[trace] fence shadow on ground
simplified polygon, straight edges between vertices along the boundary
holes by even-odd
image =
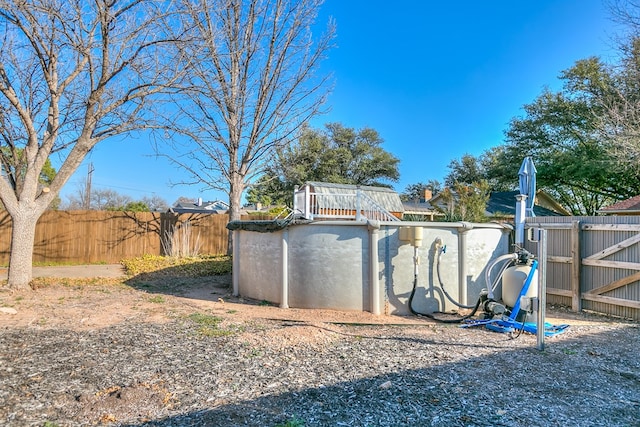
[[[222,295],[226,295],[231,293],[231,273],[192,274],[185,270],[184,266],[174,266],[165,268],[157,271],[137,274],[130,277],[123,282],[134,289],[150,293],[178,296],[204,300],[215,301]]]
[[[122,262],[129,277],[123,282],[133,288],[143,290],[147,292],[179,295],[193,288],[204,287],[226,288],[231,286],[231,270],[232,262],[231,257],[222,255],[204,255],[197,257],[167,257],[145,256],[126,260]]]

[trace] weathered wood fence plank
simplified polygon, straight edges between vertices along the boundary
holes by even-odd
[[[164,253],[161,238],[188,221],[194,238],[198,236],[201,254],[226,254],[228,236],[226,226],[229,216],[214,214],[180,214],[148,212],[139,212],[99,211],[87,210],[85,211],[46,211],[38,222],[34,242],[34,263],[117,263],[123,259],[150,254],[159,255]],[[6,211],[0,211],[0,263],[6,265],[9,261],[11,234],[11,221]]]

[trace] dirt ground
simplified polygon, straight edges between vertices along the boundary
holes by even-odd
[[[230,296],[230,275],[201,278],[125,278],[116,269],[111,276],[83,278],[77,270],[56,273],[70,276],[41,275],[32,290],[14,291],[0,287],[0,424],[63,426],[87,425],[168,426],[276,426],[300,419],[297,425],[410,426],[548,426],[640,426],[639,330],[638,324],[549,306],[546,319],[553,324],[570,324],[569,332],[548,340],[544,353],[535,349],[536,337],[524,333],[519,339],[475,328],[463,329],[412,316],[375,316],[369,313],[326,310],[284,309],[265,303]],[[513,366],[511,370],[495,369],[499,366]]]
[[[164,293],[159,293],[102,281],[87,285],[75,284],[69,279],[66,284],[55,284],[29,291],[0,291],[0,307],[7,308],[1,317],[3,325],[12,327],[41,326],[49,328],[62,327],[74,329],[101,328],[125,322],[144,322],[153,323],[170,321],[178,316],[196,311],[205,311],[212,314],[231,314],[235,321],[244,322],[259,319],[269,319],[334,323],[377,324],[423,324],[431,321],[414,317],[384,316],[375,316],[367,312],[299,309],[292,308],[284,309],[262,302],[231,297],[229,285],[230,276],[206,278],[200,286],[186,279],[184,289],[177,289]]]
[[[16,291],[0,288],[0,318],[5,326],[18,327],[32,326],[61,327],[75,329],[100,328],[131,321],[155,323],[169,321],[179,315],[197,310],[205,310],[211,313],[227,314],[232,312],[235,320],[240,322],[261,319],[287,320],[305,322],[385,325],[433,324],[432,320],[423,317],[373,315],[369,312],[314,309],[284,309],[262,302],[233,297],[230,292],[231,279],[230,275],[193,279],[183,278],[169,287],[152,283],[132,286],[120,284],[124,273],[119,265],[97,266],[43,267],[34,271],[34,277],[48,278],[34,290]],[[606,321],[605,317],[580,313],[574,313],[562,308],[551,308],[547,313],[547,321],[556,324],[585,325]],[[92,278],[89,282],[82,278]]]

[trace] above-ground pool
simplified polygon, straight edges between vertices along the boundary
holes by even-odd
[[[282,307],[369,311],[375,314],[391,314],[406,315],[412,313],[407,303],[415,282],[416,288],[412,306],[418,312],[454,311],[457,307],[446,298],[445,292],[462,304],[474,304],[481,290],[488,287],[485,281],[485,270],[496,258],[509,252],[509,238],[512,227],[495,223],[437,222],[318,221],[304,224],[292,224],[282,229],[269,232],[251,231],[241,228],[234,230],[233,277],[233,293],[244,297],[272,302]],[[501,295],[498,287],[496,298]]]

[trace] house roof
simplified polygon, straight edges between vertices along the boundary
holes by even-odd
[[[431,213],[435,211],[435,209],[428,201],[424,202],[415,202],[409,201],[411,202],[403,202],[403,205],[405,212],[420,213]]]
[[[635,213],[640,213],[640,195],[628,199],[620,201],[611,205],[598,210],[598,212],[607,214],[622,213],[630,214]]]
[[[489,215],[504,214],[511,216],[515,216],[516,204],[516,196],[521,193],[518,191],[512,191],[508,192],[491,192],[487,207],[487,212]],[[536,216],[563,216],[563,214],[535,204],[533,208],[533,211]]]
[[[196,202],[180,202],[169,208],[169,212],[176,213],[197,213],[220,214],[226,213],[230,206],[225,202],[220,200],[203,202],[199,200]]]
[[[331,195],[331,201],[323,197],[322,203],[332,204],[325,207],[332,207],[338,205],[344,208],[355,209],[355,205],[352,197],[344,197],[347,195],[351,196],[356,194],[358,190],[365,194],[386,210],[390,212],[404,212],[404,207],[398,193],[391,189],[383,187],[361,186],[346,184],[328,183],[312,181],[305,183],[311,187],[314,192],[325,195]]]
[[[517,191],[501,192],[491,192],[486,208],[486,215],[491,216],[501,216],[514,217],[516,208],[516,196],[521,193]],[[537,216],[562,216],[566,214],[563,212],[558,212],[541,206],[536,204],[533,209],[534,214]],[[442,206],[438,203],[442,193],[440,193],[430,200],[432,205]],[[545,199],[552,199],[551,196],[545,195]],[[539,190],[537,199],[540,196],[541,190]]]
[[[403,218],[410,218],[414,217],[421,218],[429,217],[432,221],[438,217],[442,217],[445,215],[443,213],[437,210],[427,201],[414,202],[413,200],[408,202],[403,202],[404,209]]]

